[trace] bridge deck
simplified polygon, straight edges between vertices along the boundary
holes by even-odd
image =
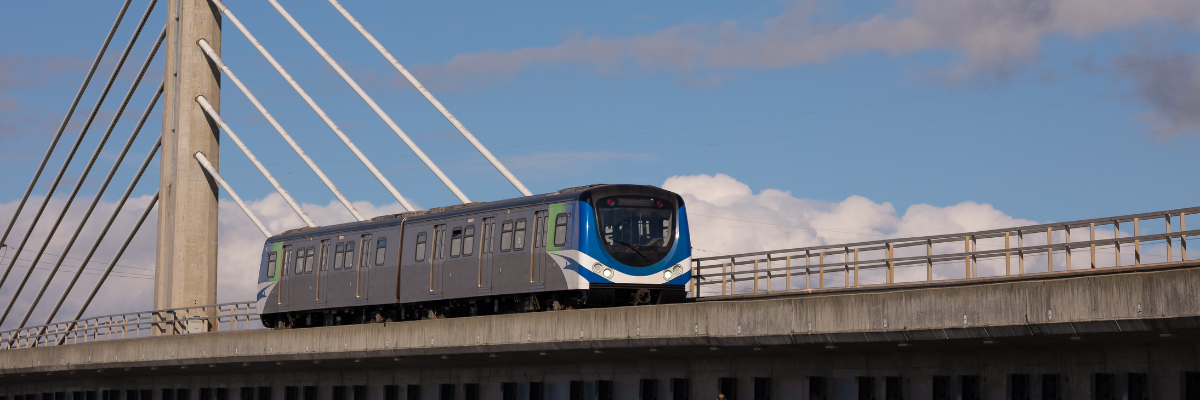
[[[258,330],[120,340],[0,352],[0,372],[5,374],[73,370],[309,360],[389,359],[394,357],[594,349],[708,346],[720,347],[888,342],[916,342],[933,340],[1147,332],[1153,333],[1200,328],[1200,297],[1195,296],[1195,288],[1200,287],[1200,261],[1135,268],[1117,268],[1042,275],[1034,279],[1000,278],[962,283],[936,282],[927,287],[837,290],[770,298],[746,298],[729,301],[703,301],[687,304],[566,311],[290,330]]]

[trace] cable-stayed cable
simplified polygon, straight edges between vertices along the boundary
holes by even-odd
[[[405,68],[344,8],[335,0],[328,0],[333,7],[363,36],[367,39],[384,58],[436,109],[502,174],[523,196],[531,196],[532,194],[487,148],[455,117]],[[275,0],[269,0],[274,4]]]
[[[154,196],[114,256],[109,266],[97,282],[93,289],[76,314],[72,321],[76,321],[80,319],[103,284],[111,273],[114,266],[124,254],[132,240],[134,239],[140,228],[155,207],[161,194],[157,191]],[[66,338],[65,334],[57,344],[61,345]],[[69,330],[74,329],[74,324],[66,329]],[[43,328],[39,335],[44,334],[45,328]],[[46,325],[50,325],[48,321]]]
[[[443,183],[463,204],[470,203],[469,199],[443,172],[408,136],[390,117],[344,70],[298,23],[276,0],[268,0],[281,15],[352,89],[385,123]]]
[[[32,265],[36,265],[49,245],[86,180],[93,166],[98,159],[132,98],[140,85],[142,79],[152,63],[159,48],[165,38],[166,30],[164,26],[153,47],[150,51],[137,75],[115,113],[110,124],[101,137],[92,155],[77,180],[76,184],[67,198],[59,214],[40,248],[37,252]],[[0,314],[0,325],[4,322],[32,274],[32,268],[27,271],[2,314]],[[86,218],[79,223],[82,227],[86,222]],[[153,3],[147,11],[147,17],[152,9]],[[87,216],[90,216],[90,209]],[[135,34],[140,33],[140,29]]]
[[[48,316],[44,325],[50,324],[57,313],[65,302],[72,289],[83,273],[84,269],[91,261],[108,232],[145,172],[154,159],[161,146],[161,134],[145,158],[120,200],[116,204],[108,220],[87,254],[80,263],[80,267],[67,285],[59,299]],[[116,264],[109,264],[108,271],[114,268]],[[152,208],[152,202],[148,208]]]
[[[248,148],[219,115],[204,96],[198,96],[196,101],[204,110],[227,134],[276,190],[293,209],[308,227],[312,227],[316,226],[306,213],[302,210],[300,206],[258,160]]]
[[[158,88],[113,164],[84,215],[79,220],[78,227],[71,237],[61,254],[69,254],[79,236],[82,232],[86,224],[121,165],[128,152],[138,137],[142,128],[149,117],[162,94],[165,87],[161,82]],[[44,283],[19,324],[18,329],[25,327],[29,319],[66,258],[60,256],[49,273]],[[35,261],[39,259],[45,253],[39,253]],[[103,240],[103,236],[96,239]],[[31,264],[31,268],[37,264]]]
[[[366,157],[315,102],[257,40],[248,30],[229,10],[225,5],[218,0],[210,0],[243,34],[274,68],[316,113],[323,121],[355,155],[388,191],[406,210],[411,211],[416,209],[395,188],[381,172]]]
[[[318,177],[352,215],[357,221],[364,221],[365,219],[324,173],[277,121],[222,60],[205,40],[201,39],[198,44],[212,62],[216,64],[225,74],[240,90],[289,145],[300,157],[304,162]]]
[[[143,28],[157,0],[151,0],[136,29],[120,56],[111,74],[86,121],[83,126],[78,137],[67,155],[62,166],[53,181],[45,198],[31,222],[28,230],[19,244],[16,253],[18,257],[23,250],[36,226],[68,168],[76,152],[81,144],[120,72]],[[7,280],[17,257],[14,257],[0,277],[0,287]]]
[[[202,152],[197,151],[194,155],[194,157],[208,174],[212,178],[223,188],[227,191],[230,196],[234,201],[265,236],[269,238],[273,235],[265,226],[245,204],[232,188],[220,175],[213,165],[207,159]]]
[[[120,25],[127,10],[132,0],[126,0],[123,4],[118,15],[106,37],[101,47],[88,71],[82,84],[63,119],[47,151],[37,169],[28,187],[13,214],[12,218],[0,239],[0,245],[6,241],[20,214],[42,173],[67,126],[69,121],[78,105],[101,61],[111,41]],[[4,280],[0,279],[0,284]]]

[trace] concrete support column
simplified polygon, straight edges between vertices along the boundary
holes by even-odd
[[[216,304],[218,201],[218,186],[194,159],[194,152],[203,152],[213,165],[219,167],[219,128],[194,100],[202,94],[216,110],[220,111],[220,70],[210,63],[196,42],[204,38],[219,54],[221,47],[221,15],[207,0],[169,0],[166,44],[165,85],[163,99],[160,186],[154,309],[167,309]],[[184,327],[161,326],[155,334],[171,334]],[[212,315],[216,310],[203,310],[203,314]]]

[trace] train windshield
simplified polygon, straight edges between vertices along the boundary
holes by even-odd
[[[613,258],[626,265],[634,267],[644,267],[649,266],[663,259],[669,253],[675,234],[675,223],[676,207],[673,202],[666,199],[643,196],[612,196],[599,199],[595,204],[599,234],[606,249]]]

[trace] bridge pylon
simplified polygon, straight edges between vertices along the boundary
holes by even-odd
[[[197,43],[202,38],[219,54],[221,47],[221,13],[207,0],[169,0],[165,60],[165,86],[163,98],[160,185],[161,200],[159,204],[154,305],[155,309],[171,309],[216,304],[218,217],[218,186],[192,156],[198,152],[205,154],[214,166],[219,167],[219,127],[194,100],[203,95],[216,110],[220,110],[220,70],[210,62]],[[174,334],[180,328],[173,324],[156,329],[155,334]],[[212,328],[206,323],[198,323],[183,329],[207,331]]]

